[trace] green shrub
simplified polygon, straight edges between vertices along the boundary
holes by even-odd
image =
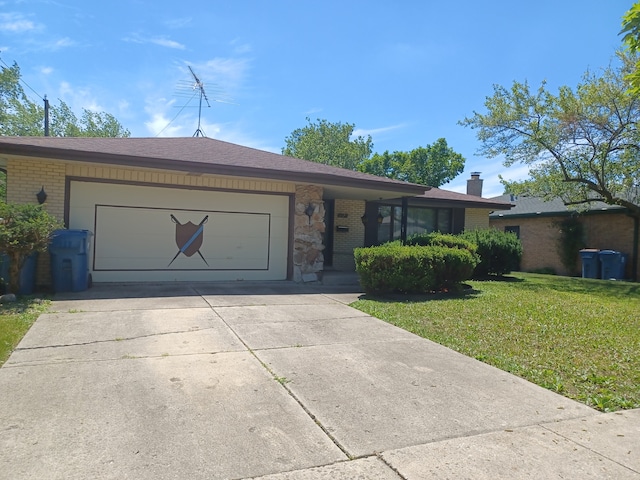
[[[361,284],[367,293],[425,293],[453,286],[469,278],[472,274],[477,261],[476,257],[468,250],[438,246],[404,246],[395,242],[379,246],[355,249],[354,254],[356,265],[356,269],[360,277]]]
[[[433,233],[416,234],[408,238],[405,244],[409,245],[439,246],[469,250],[474,255],[477,251],[477,245],[474,243],[460,236],[451,234],[444,234],[437,232],[431,232]]]
[[[47,249],[52,232],[62,227],[56,218],[45,211],[41,205],[5,203],[0,200],[0,252],[4,253],[9,257],[10,265],[8,287],[10,292],[17,293],[19,289],[19,274],[26,258],[33,252],[42,252]]]
[[[518,267],[522,256],[522,246],[520,241],[513,232],[505,232],[490,228],[490,229],[467,231],[459,236],[477,245],[477,252],[480,258],[480,263],[476,266],[473,277],[480,278],[490,275],[502,275],[510,272]]]
[[[583,225],[577,218],[572,216],[560,222],[555,222],[554,225],[561,231],[557,243],[557,250],[563,265],[572,276],[579,272],[578,257],[579,259],[579,251],[587,246],[584,239],[585,234]]]

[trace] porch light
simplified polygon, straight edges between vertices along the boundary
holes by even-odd
[[[309,224],[311,224],[311,217],[315,211],[315,206],[311,203],[310,202],[306,208],[305,208],[304,212],[309,218]]]
[[[378,224],[382,224],[384,219],[384,216],[379,212],[377,216],[377,222]]]
[[[367,223],[368,219],[366,214],[367,213],[363,214],[360,218],[363,225],[367,225]]]
[[[46,200],[47,199],[47,195],[44,189],[44,187],[43,185],[41,189],[36,195],[36,197],[39,203],[39,204],[43,204]]]

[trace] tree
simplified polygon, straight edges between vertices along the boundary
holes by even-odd
[[[355,125],[341,122],[333,123],[318,118],[315,124],[307,117],[308,125],[293,131],[290,136],[285,138],[286,145],[281,151],[285,155],[352,170],[356,169],[359,164],[371,156],[373,145],[370,134],[366,138],[362,136],[353,137]]]
[[[623,41],[627,46],[631,53],[637,53],[640,49],[640,2],[636,2],[631,7],[623,16],[622,29],[619,33],[623,35]],[[630,91],[636,95],[640,95],[640,62],[636,61],[634,67],[628,75],[627,79],[631,84]]]
[[[56,218],[45,211],[41,205],[25,204],[8,204],[0,201],[0,250],[8,256],[10,265],[9,270],[9,291],[15,293],[19,290],[19,279],[20,271],[26,259],[31,253],[46,251],[52,234],[55,230],[63,227]]]
[[[448,146],[445,138],[440,138],[432,145],[417,148],[409,152],[394,152],[390,154],[387,150],[382,154],[374,154],[372,158],[363,161],[358,167],[359,171],[434,187],[438,187],[452,180],[464,170],[465,158]]]
[[[15,136],[44,136],[44,107],[31,101],[25,93],[20,83],[20,70],[18,65],[14,63],[12,67],[2,67],[0,74],[0,135]],[[59,105],[52,105],[50,109],[50,135],[55,136],[112,137],[130,137],[130,132],[121,125],[113,115],[103,112],[95,112],[85,109],[79,120],[64,101],[60,101]]]
[[[527,83],[514,82],[510,89],[494,85],[494,93],[485,100],[486,114],[477,113],[461,121],[462,125],[478,130],[477,136],[481,143],[479,153],[490,157],[503,156],[506,167],[518,163],[529,166],[529,178],[521,182],[506,182],[511,193],[526,193],[547,198],[562,198],[567,205],[579,205],[597,201],[625,207],[636,220],[640,219],[640,156],[639,134],[637,124],[640,119],[640,98],[628,92],[629,84],[626,79],[638,60],[637,56],[628,52],[619,52],[616,66],[609,66],[598,75],[587,72],[578,86],[574,89],[563,85],[556,94],[549,93],[544,83],[533,93]]]
[[[18,65],[14,64],[13,66],[8,68],[2,67],[0,74],[0,135],[15,136],[34,136],[43,135],[43,108],[39,107],[28,99],[23,90],[20,84],[20,71]]]

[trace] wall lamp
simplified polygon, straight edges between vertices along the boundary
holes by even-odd
[[[368,221],[368,217],[365,212],[365,214],[360,217],[361,221],[363,225],[367,225]],[[380,213],[379,212],[376,218],[378,224],[382,224],[384,219],[384,216]]]
[[[309,224],[311,224],[311,216],[314,214],[315,210],[315,206],[311,203],[309,203],[305,209],[304,212],[309,218]]]
[[[36,197],[39,203],[39,204],[43,204],[46,200],[47,199],[47,195],[44,189],[44,187],[43,185],[41,189],[36,195]]]

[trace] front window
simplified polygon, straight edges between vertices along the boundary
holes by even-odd
[[[410,206],[407,211],[407,237],[417,234],[438,231],[444,233],[452,233],[452,208],[446,208],[420,207]],[[378,213],[381,221],[378,225],[378,232],[377,243],[379,244],[394,240],[401,239],[401,224],[402,210],[401,206],[381,205],[378,208]]]

